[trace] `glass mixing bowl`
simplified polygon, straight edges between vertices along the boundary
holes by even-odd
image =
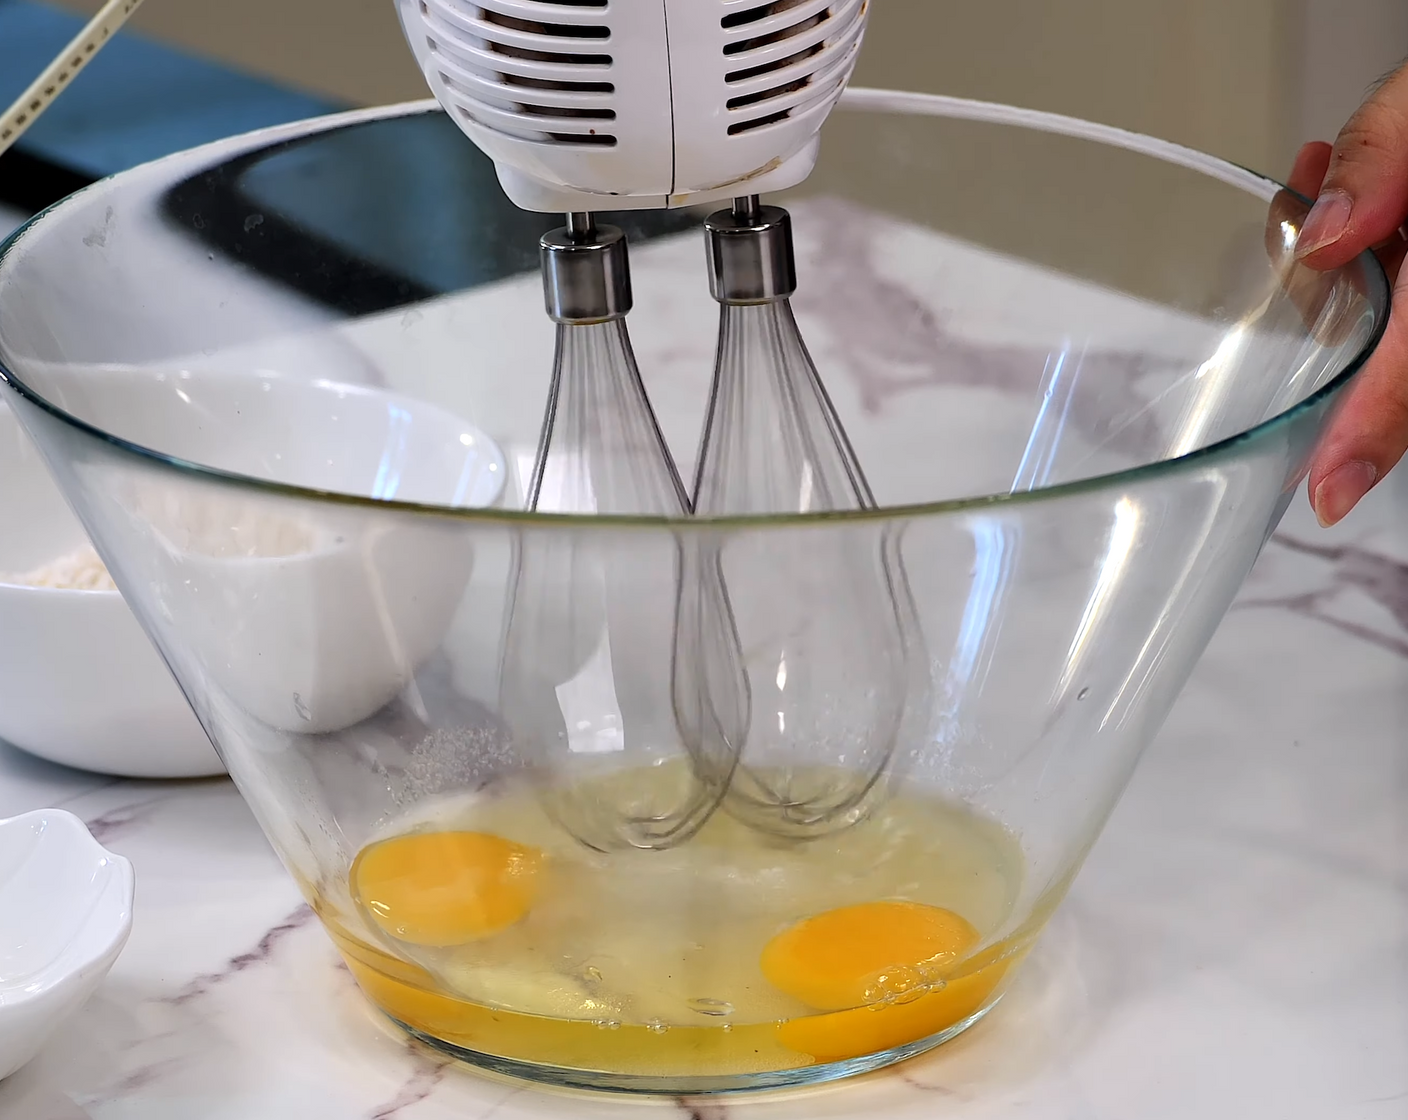
[[[879,513],[695,521],[522,514],[552,361],[553,330],[543,314],[535,241],[555,220],[517,212],[498,192],[491,166],[434,106],[414,105],[281,127],[165,159],[88,188],[18,231],[0,255],[0,381],[266,832],[371,1001],[418,1038],[478,1066],[569,1086],[689,1094],[823,1081],[889,1064],[953,1037],[993,1007],[1050,916],[1306,469],[1309,454],[1385,323],[1388,288],[1370,257],[1332,275],[1309,273],[1291,260],[1306,202],[1255,174],[1168,144],[1062,118],[950,99],[854,90],[828,125],[818,172],[788,197],[800,245],[799,319],[881,506]],[[786,660],[741,650],[753,706],[808,728],[780,770],[743,752],[732,780],[824,790],[857,762],[855,697],[874,698],[892,758],[883,780],[833,828],[792,838],[756,826],[682,737],[671,689],[693,671],[674,646],[678,584],[691,556],[715,557],[754,628],[787,619]],[[638,302],[630,322],[648,390],[685,476],[695,455],[717,330],[696,212],[627,215]],[[613,825],[687,804],[704,826],[659,849],[579,843],[563,825],[564,805]],[[877,659],[873,612],[897,600],[872,592],[899,571],[908,580],[915,679],[891,688],[904,659]]]

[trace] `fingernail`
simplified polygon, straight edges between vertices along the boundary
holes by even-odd
[[[1338,241],[1347,230],[1352,210],[1352,198],[1343,190],[1330,190],[1321,195],[1310,211],[1298,237],[1295,252],[1296,259],[1301,259]]]
[[[1327,528],[1333,526],[1345,517],[1373,486],[1378,478],[1378,470],[1371,464],[1364,461],[1351,461],[1338,467],[1322,481],[1315,491],[1314,508],[1321,526]]]

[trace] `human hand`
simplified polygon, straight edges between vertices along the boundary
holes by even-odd
[[[1374,249],[1395,287],[1392,312],[1382,341],[1351,389],[1339,414],[1314,456],[1307,491],[1322,526],[1337,524],[1408,451],[1408,271],[1401,268],[1408,244],[1408,66],[1403,66],[1371,95],[1342,130],[1335,144],[1311,143],[1301,149],[1287,186],[1317,201],[1300,232],[1295,255],[1313,269],[1332,269],[1344,266],[1365,250]]]

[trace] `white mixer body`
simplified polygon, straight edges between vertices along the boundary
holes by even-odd
[[[861,46],[870,0],[397,0],[403,27],[434,94],[463,131],[494,160],[507,195],[523,209],[546,212],[594,211],[678,207],[785,189],[804,180],[815,165],[820,128],[848,82]]]

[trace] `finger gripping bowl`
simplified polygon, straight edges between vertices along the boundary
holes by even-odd
[[[0,376],[4,392],[282,857],[372,1002],[424,1041],[485,1068],[574,1087],[681,1094],[820,1082],[878,1067],[943,1042],[995,1006],[1064,892],[1300,480],[1340,398],[1383,331],[1388,287],[1370,257],[1323,275],[1293,261],[1307,202],[1259,176],[1175,146],[1084,123],[975,102],[853,90],[828,124],[816,175],[787,196],[800,256],[796,317],[881,508],[865,513],[717,520],[532,516],[522,513],[554,354],[536,267],[536,241],[553,221],[516,211],[495,187],[492,167],[433,106],[415,105],[324,119],[226,141],[122,174],[62,203],[11,238],[0,255]],[[683,477],[691,475],[718,327],[706,286],[700,214],[607,215],[630,236],[637,302],[630,325],[645,382]],[[724,726],[719,708],[689,700],[691,654],[676,641],[680,581],[704,578],[728,589],[736,632],[762,634],[735,666],[754,716],[805,724],[808,743],[780,772],[741,741],[732,797],[689,800],[702,771],[679,729]],[[904,602],[920,678],[886,731],[893,760],[838,828],[765,837],[730,807],[761,795],[804,801],[871,756],[845,660],[872,672],[863,635],[839,613],[857,601]],[[551,809],[565,797],[608,820],[652,820],[668,806],[703,805],[698,831],[668,850],[594,850],[556,825]],[[854,580],[906,580],[904,596],[838,594],[819,573],[846,570]],[[720,607],[700,631],[727,646],[730,621]],[[533,570],[531,624],[509,616]],[[537,651],[505,659],[509,632]]]

